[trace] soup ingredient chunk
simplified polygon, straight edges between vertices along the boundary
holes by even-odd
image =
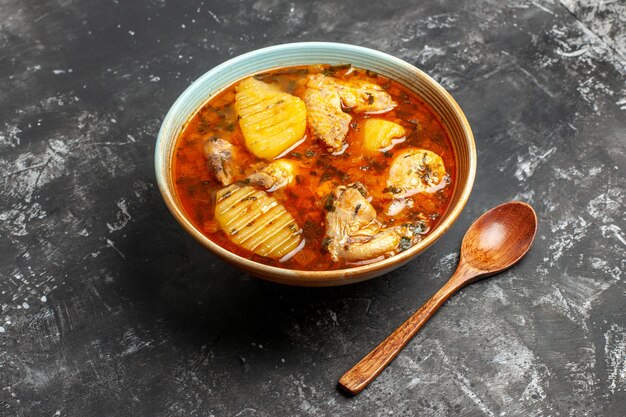
[[[235,183],[217,192],[215,218],[223,231],[234,243],[259,255],[275,259],[279,259],[297,249],[302,240],[301,231],[290,213],[275,199],[264,192],[249,186]]]
[[[306,106],[300,98],[281,91],[278,87],[263,82],[251,77],[241,81],[236,87],[235,108],[238,115],[240,127],[247,147],[255,156],[265,159],[272,159],[284,152],[302,139],[306,129]]]
[[[205,142],[204,151],[209,169],[214,175],[217,181],[218,181],[223,185],[228,185],[233,182],[233,178],[237,169],[237,165],[235,161],[233,146],[230,142],[216,137],[212,137]]]
[[[397,104],[387,92],[383,88],[376,84],[363,80],[347,80],[341,81],[335,80],[335,84],[344,106],[356,112],[373,113],[384,113],[393,109]]]
[[[394,145],[403,141],[406,133],[405,129],[400,125],[396,123],[382,119],[366,119],[363,125],[362,131],[363,133],[363,149],[369,153],[373,153],[379,151],[385,151],[391,149]]]
[[[274,161],[248,176],[249,183],[265,188],[268,192],[272,192],[285,186],[292,182],[297,172],[297,167],[295,163],[287,159],[280,159],[275,161]]]
[[[367,191],[361,183],[355,183],[347,186],[340,185],[330,194],[325,205],[326,213],[326,233],[323,243],[334,261],[342,260],[351,262],[378,258],[384,255],[398,250],[401,243],[407,247],[399,249],[405,249],[413,245],[419,238],[413,234],[410,228],[403,226],[396,226],[386,229],[377,219],[376,211],[366,198]]]
[[[335,78],[319,74],[308,76],[307,88],[304,97],[308,113],[309,124],[315,136],[337,153],[344,148],[344,141],[348,131],[349,124],[352,119],[350,115],[344,112],[344,108],[357,112],[378,113],[383,113],[391,110],[397,105],[388,93],[376,84],[361,80],[348,80],[340,81]]]
[[[433,193],[445,187],[449,180],[442,158],[434,152],[428,150],[415,148],[407,148],[396,155],[389,169],[389,173],[386,185],[388,189],[394,198],[408,197],[418,193]]]
[[[185,124],[177,140],[172,157],[172,183],[185,216],[204,236],[229,253],[266,265],[294,270],[331,271],[376,262],[406,250],[416,250],[414,245],[441,223],[454,195],[458,167],[464,162],[458,160],[441,116],[418,91],[393,79],[346,62],[342,65],[319,64],[279,67],[237,80],[209,99]]]
[[[304,95],[304,100],[307,109],[309,125],[314,135],[334,151],[340,151],[343,147],[343,143],[349,128],[349,124],[352,118],[347,114],[342,111],[341,99],[337,90],[336,85],[332,78],[317,74],[309,77]]]

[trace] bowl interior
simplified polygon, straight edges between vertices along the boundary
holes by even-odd
[[[279,45],[254,51],[232,59],[214,68],[195,81],[176,101],[166,116],[159,133],[155,154],[155,166],[158,184],[168,208],[187,231],[204,246],[222,258],[258,277],[292,285],[315,286],[340,285],[365,280],[388,272],[406,263],[433,243],[448,229],[463,209],[471,191],[476,169],[476,151],[471,129],[461,109],[447,91],[426,74],[404,61],[378,51],[346,44],[310,42]],[[177,139],[186,123],[204,103],[228,86],[241,79],[256,73],[287,66],[320,64],[321,63],[335,65],[349,63],[359,68],[371,70],[400,82],[420,95],[440,115],[442,123],[449,134],[456,157],[456,185],[449,207],[437,226],[420,242],[408,250],[389,258],[371,264],[345,269],[329,271],[302,271],[279,268],[257,263],[231,253],[214,243],[199,231],[185,214],[175,192],[172,180],[172,162]]]

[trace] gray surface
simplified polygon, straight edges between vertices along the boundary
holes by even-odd
[[[588,4],[519,1],[441,2],[290,2],[286,1],[177,3],[169,1],[4,0],[0,5],[0,173],[0,416],[106,416],[447,415],[623,415],[626,405],[626,288],[623,279],[626,255],[625,193],[626,103],[623,2]],[[223,60],[258,47],[303,39],[341,41],[377,48],[418,65],[449,89],[465,111],[477,137],[479,168],[473,195],[461,217],[449,233],[418,259],[393,273],[366,283],[335,289],[301,289],[270,284],[244,275],[211,256],[185,235],[167,211],[155,186],[152,158],[156,133],[167,108],[191,81]],[[336,379],[439,288],[454,270],[460,238],[473,219],[490,207],[513,198],[533,203],[541,222],[535,246],[522,263],[502,275],[468,287],[450,301],[371,387],[356,398],[346,398],[335,390]]]

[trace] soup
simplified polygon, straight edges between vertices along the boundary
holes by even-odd
[[[350,66],[315,65],[282,68],[255,75],[233,84],[206,102],[186,124],[177,141],[173,164],[173,176],[176,193],[188,217],[205,236],[230,252],[264,264],[299,270],[333,270],[378,261],[408,249],[417,243],[435,227],[449,205],[454,188],[456,167],[451,143],[439,117],[419,96],[401,84],[375,73]]]

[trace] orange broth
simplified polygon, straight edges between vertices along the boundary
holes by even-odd
[[[215,178],[208,167],[203,148],[205,141],[214,136],[228,141],[241,149],[239,163],[243,170],[262,161],[247,151],[239,125],[235,107],[235,83],[208,101],[186,124],[176,143],[173,174],[176,193],[187,215],[199,230],[215,243],[233,253],[264,264],[299,270],[329,270],[345,268],[354,265],[343,261],[334,262],[322,246],[325,233],[325,198],[337,185],[361,182],[366,186],[380,220],[388,226],[424,221],[423,236],[433,229],[448,207],[454,189],[456,166],[452,145],[438,115],[416,94],[399,83],[372,72],[344,65],[340,66],[316,65],[275,69],[255,76],[258,80],[279,85],[286,92],[302,98],[308,74],[322,73],[340,79],[360,79],[379,84],[397,102],[397,107],[387,113],[371,115],[351,112],[352,120],[346,141],[349,145],[343,154],[335,156],[331,154],[323,143],[315,138],[307,127],[306,140],[284,156],[299,163],[299,173],[292,183],[269,194],[282,203],[302,229],[302,234],[306,242],[303,248],[290,259],[283,262],[255,254],[236,245],[220,230],[214,217],[216,191],[224,187]],[[423,193],[412,196],[415,204],[393,217],[384,216],[384,206],[390,201],[384,197],[387,172],[394,153],[409,147],[423,148],[434,152],[443,159],[449,178],[449,184],[434,194]],[[371,117],[388,120],[402,125],[406,130],[406,140],[386,152],[367,157],[360,151],[362,140],[360,131],[363,120]]]

